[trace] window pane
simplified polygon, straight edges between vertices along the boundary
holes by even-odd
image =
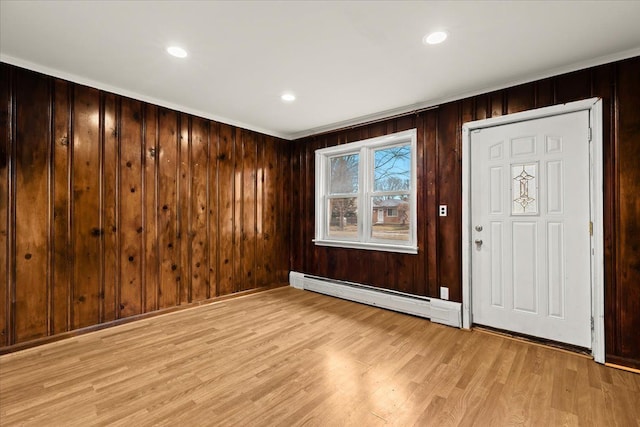
[[[335,194],[354,193],[358,192],[359,154],[351,154],[331,158],[330,163],[330,186],[329,190],[330,194]]]
[[[410,234],[410,205],[407,196],[402,195],[394,196],[372,197],[372,223],[371,237],[377,239],[400,241],[408,241]]]
[[[411,153],[410,145],[400,146],[376,150],[374,156],[374,191],[387,191],[410,190],[410,175]]]
[[[357,240],[358,236],[357,200],[357,198],[337,198],[329,199],[330,222],[329,231],[329,237],[350,238]]]

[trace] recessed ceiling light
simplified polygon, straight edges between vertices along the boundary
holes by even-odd
[[[167,52],[174,57],[183,58],[187,57],[187,52],[183,48],[176,46],[171,46],[167,48]]]
[[[428,44],[432,45],[442,43],[447,37],[448,36],[446,32],[441,31],[437,31],[424,36],[423,41],[424,44]]]
[[[291,102],[295,101],[296,97],[293,93],[288,92],[281,94],[281,100],[285,102]]]

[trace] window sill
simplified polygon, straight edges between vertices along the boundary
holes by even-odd
[[[410,254],[418,254],[418,246],[396,245],[392,244],[372,243],[353,242],[337,240],[320,240],[314,239],[313,242],[318,246],[325,246],[343,248],[368,250]]]

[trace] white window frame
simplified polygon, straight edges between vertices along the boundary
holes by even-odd
[[[417,178],[416,157],[417,129],[413,129],[383,136],[316,150],[315,161],[315,188],[316,192],[315,219],[315,239],[313,240],[316,245],[414,254],[418,253],[417,240]],[[372,196],[402,193],[402,191],[380,192],[373,192],[374,152],[382,148],[387,148],[408,144],[410,148],[410,189],[408,193],[410,206],[409,225],[409,241],[388,241],[371,237],[369,232],[376,220],[373,216]],[[359,154],[358,185],[358,192],[352,196],[358,198],[358,239],[329,237],[330,214],[328,209],[330,170],[330,158],[349,154]]]

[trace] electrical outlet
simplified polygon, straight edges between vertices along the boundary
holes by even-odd
[[[449,291],[448,287],[440,287],[440,299],[447,300],[449,300]]]
[[[444,217],[448,216],[447,215],[447,205],[439,205],[439,216]]]

